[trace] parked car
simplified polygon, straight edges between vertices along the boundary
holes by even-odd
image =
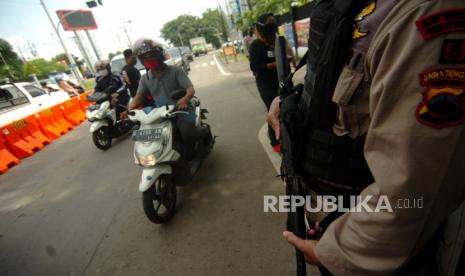
[[[68,93],[60,90],[48,93],[43,89],[31,83],[24,82],[16,83],[2,82],[4,83],[0,83],[0,126],[8,124],[14,121],[19,120],[45,109],[70,99]]]
[[[190,48],[186,46],[182,46],[184,47],[180,47],[181,51],[184,56],[186,56],[187,60],[191,62],[194,60],[194,56]]]
[[[178,47],[174,47],[166,50],[167,54],[168,52],[169,58],[164,62],[168,65],[173,65],[178,66],[183,69],[186,73],[187,74],[190,69],[190,63],[185,55],[183,56],[180,48]]]

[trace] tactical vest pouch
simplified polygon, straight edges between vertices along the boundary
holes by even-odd
[[[365,187],[374,182],[373,178],[365,161],[363,154],[364,139],[361,137],[354,139],[347,136],[338,136],[330,132],[312,127],[305,135],[305,147],[302,152],[299,170],[304,180],[308,180],[308,176],[318,179],[323,180],[328,183],[336,184],[326,190],[318,189],[320,193],[329,194],[340,194],[344,193],[357,194]],[[334,187],[340,187],[340,189],[334,189]],[[308,186],[313,186],[309,182]]]
[[[316,127],[330,129],[334,123],[335,119],[335,106],[332,100],[333,92],[335,88],[341,72],[349,56],[350,48],[352,42],[353,22],[355,16],[359,11],[363,9],[365,1],[355,0],[319,0],[314,6],[311,15],[311,25],[308,43],[307,73],[305,77],[305,88],[300,106],[309,122]]]

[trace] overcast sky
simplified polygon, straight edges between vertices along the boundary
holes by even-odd
[[[126,23],[132,42],[140,37],[148,37],[158,39],[160,35],[159,31],[164,24],[182,14],[189,14],[199,16],[208,8],[218,8],[218,3],[223,4],[224,0],[127,0],[103,0],[103,5],[92,9],[96,21],[99,29],[91,32],[95,35],[98,45],[105,57],[111,52],[127,48],[128,40],[122,28],[125,21],[132,21],[132,23]],[[0,0],[0,38],[6,39],[12,43],[16,52],[18,52],[18,46],[24,49],[23,54],[28,57],[26,40],[35,43],[40,58],[49,58],[63,51],[59,43],[48,18],[39,0]],[[44,0],[55,23],[59,22],[55,11],[60,9],[71,10],[80,9],[86,6],[86,0]],[[65,32],[60,26],[60,33],[65,40],[67,46],[73,54],[81,56],[72,37],[73,32]]]

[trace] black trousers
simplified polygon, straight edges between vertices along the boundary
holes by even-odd
[[[260,96],[265,105],[267,109],[268,112],[269,110],[272,102],[278,95],[278,88],[268,84],[263,81],[256,80],[257,87],[259,91]],[[280,143],[277,141],[275,133],[272,127],[268,124],[268,134],[270,142],[270,143],[273,147],[278,144]]]
[[[127,110],[121,106],[119,105],[127,106],[130,99],[129,95],[124,93],[118,95],[118,99],[116,103],[115,108],[117,120],[120,120],[120,115],[123,111]]]

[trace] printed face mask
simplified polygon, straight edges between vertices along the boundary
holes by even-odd
[[[161,61],[154,59],[146,59],[143,64],[145,68],[146,68],[150,70],[157,70],[161,65],[162,64]]]

